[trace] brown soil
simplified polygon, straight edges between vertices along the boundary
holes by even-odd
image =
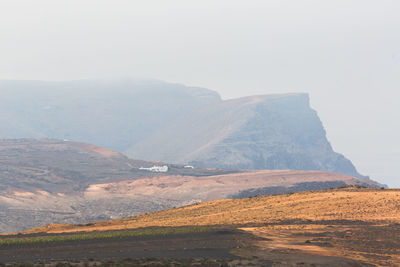
[[[166,235],[117,238],[98,240],[74,241],[37,244],[32,245],[6,246],[0,248],[0,262],[9,266],[144,266],[289,266],[369,266],[366,262],[356,261],[342,257],[312,254],[308,254],[301,251],[293,251],[289,253],[283,250],[261,248],[257,245],[270,240],[250,233],[250,231],[240,231],[227,228],[208,232]]]
[[[312,224],[308,222],[294,224],[293,222],[277,224],[272,224],[260,227],[246,227],[241,229],[264,239],[257,242],[258,251],[255,255],[263,256],[271,260],[276,259],[278,252],[296,255],[300,254],[309,255],[331,256],[351,259],[360,262],[368,263],[381,266],[396,266],[400,265],[400,224],[385,224],[381,225],[367,224],[361,222],[341,221],[336,222],[332,221],[328,222],[316,222]]]
[[[238,232],[228,231],[215,231],[211,232],[168,235],[146,236],[93,240],[62,242],[46,243],[30,245],[24,245],[6,246],[0,248],[0,262],[4,263],[15,262],[31,262],[40,260],[44,261],[55,260],[107,259],[142,258],[202,258],[206,257],[211,258],[238,258],[229,251],[238,247],[237,240],[239,238],[249,236]]]

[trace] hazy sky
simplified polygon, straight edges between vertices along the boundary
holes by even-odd
[[[309,0],[241,0],[140,0],[113,1],[89,0],[0,0],[0,79],[27,79],[56,80],[127,77],[152,78],[215,89],[225,98],[230,98],[248,95],[298,91],[310,93],[312,106],[317,110],[325,126],[334,149],[351,159],[360,172],[388,185],[400,187],[399,167],[400,163],[400,104],[400,0],[337,0],[333,1]]]

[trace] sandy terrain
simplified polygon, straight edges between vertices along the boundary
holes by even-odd
[[[196,200],[207,201],[225,198],[246,189],[265,187],[283,186],[288,187],[294,185],[300,181],[304,183],[311,182],[319,182],[342,181],[348,184],[354,184],[360,181],[354,177],[332,173],[319,171],[268,170],[262,170],[260,171],[248,171],[240,173],[201,177],[174,175],[170,175],[151,177],[134,180],[128,180],[114,183],[96,184],[91,184],[84,193],[87,198],[122,196],[155,196],[168,199]],[[370,185],[375,185],[372,181]]]

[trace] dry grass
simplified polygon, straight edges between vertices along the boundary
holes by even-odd
[[[240,225],[278,222],[285,220],[309,220],[313,221],[328,220],[358,220],[366,222],[400,222],[400,190],[388,189],[383,190],[377,189],[337,189],[324,191],[296,193],[287,195],[265,196],[231,200],[232,199],[211,201],[175,209],[141,215],[124,219],[99,222],[85,226],[65,225],[52,225],[29,230],[24,233],[33,233],[42,232],[55,233],[85,231],[97,231],[128,229],[153,226],[230,225]]]

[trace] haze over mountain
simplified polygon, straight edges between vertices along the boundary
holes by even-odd
[[[127,154],[134,158],[152,159],[183,164],[187,163],[196,165],[223,168],[259,169],[287,169],[310,170],[325,170],[360,177],[352,163],[342,155],[335,153],[327,140],[323,127],[315,111],[310,108],[308,94],[285,94],[283,95],[257,96],[219,102],[214,104],[201,107],[187,114],[129,149]]]
[[[16,81],[0,81],[0,123],[8,126],[0,128],[0,138],[56,138],[91,143],[125,153],[132,158],[165,161],[170,163],[191,164],[216,168],[251,169],[290,169],[325,170],[353,176],[362,177],[349,160],[342,155],[334,152],[326,137],[325,131],[315,111],[310,108],[308,94],[292,94],[257,96],[222,101],[218,93],[206,89],[189,87],[157,81],[92,81],[88,80],[65,82]]]
[[[26,81],[0,81],[0,123],[8,126],[0,128],[0,138],[50,138],[67,139],[95,144],[120,151],[124,150],[186,112],[204,104],[220,101],[219,95],[215,92],[204,89],[188,87],[176,84],[171,84],[155,81],[91,81],[54,82]]]
[[[92,266],[96,265],[253,266],[400,266],[400,183],[398,165],[400,161],[400,15],[400,1],[345,0],[327,1],[305,0],[217,0],[190,1],[182,0],[87,0],[2,0],[0,7],[0,265]]]
[[[328,1],[302,0],[298,1],[273,1],[255,0],[251,1],[211,0],[195,1],[173,0],[168,1],[152,0],[145,1],[129,0],[80,1],[76,0],[2,0],[0,8],[2,42],[0,46],[0,79],[27,80],[49,80],[54,81],[125,77],[152,78],[215,89],[226,99],[255,95],[275,93],[310,92],[312,107],[317,110],[333,148],[350,158],[360,172],[393,186],[400,187],[398,175],[398,163],[400,159],[400,125],[398,100],[400,96],[400,30],[399,1],[346,0]]]

